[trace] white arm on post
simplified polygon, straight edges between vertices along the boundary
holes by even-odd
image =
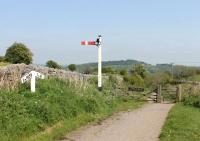
[[[33,92],[34,94],[35,90],[36,77],[42,79],[44,79],[44,75],[38,72],[32,71],[29,73],[24,75],[21,79],[21,83],[24,83],[30,80],[31,82],[31,92]]]

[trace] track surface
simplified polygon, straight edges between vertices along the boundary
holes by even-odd
[[[122,112],[115,115],[107,119],[100,124],[92,125],[82,128],[77,131],[71,133],[71,134],[67,135],[63,141],[159,141],[159,135],[161,130],[169,111],[173,105],[174,104],[162,104],[150,103],[137,110],[126,112]]]

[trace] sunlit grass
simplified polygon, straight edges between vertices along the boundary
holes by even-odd
[[[167,120],[160,136],[161,141],[199,141],[200,139],[200,109],[190,106],[185,106],[182,104],[176,104],[172,109],[168,116]]]
[[[0,91],[0,118],[1,122],[0,127],[0,137],[1,141],[10,141],[8,140],[23,141],[33,140],[40,141],[48,141],[60,138],[60,137],[69,132],[79,127],[87,124],[92,121],[96,121],[101,120],[106,117],[118,111],[136,108],[142,105],[143,101],[136,100],[135,101],[133,97],[126,95],[125,91],[117,91],[113,87],[114,83],[115,84],[114,80],[109,80],[104,84],[104,88],[102,92],[99,92],[93,82],[90,82],[87,87],[81,88],[73,83],[55,78],[50,79],[42,80],[37,81],[36,86],[36,93],[31,93],[30,90],[29,85],[24,85],[20,86],[18,90],[12,91]],[[118,93],[122,94],[119,96],[116,94]]]

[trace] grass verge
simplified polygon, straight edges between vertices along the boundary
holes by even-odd
[[[199,141],[200,139],[200,110],[197,108],[190,106],[186,106],[181,103],[179,103],[174,106],[170,112],[167,119],[161,134],[160,136],[160,140],[163,141]]]
[[[102,121],[113,114],[117,112],[124,111],[131,109],[132,110],[140,107],[145,103],[143,102],[133,102],[128,101],[130,102],[122,102],[120,106],[119,104],[116,108],[116,109],[109,113],[94,114],[90,114],[86,113],[80,115],[74,118],[65,120],[56,124],[56,125],[38,134],[36,134],[31,137],[22,139],[22,141],[52,141],[60,139],[60,140],[65,139],[66,134],[67,134],[74,130],[92,123],[98,123]]]
[[[57,139],[62,136],[68,132],[73,130],[92,121],[99,121],[112,114],[119,111],[137,107],[143,103],[135,99],[135,96],[131,95],[127,95],[125,83],[119,83],[114,77],[110,77],[104,84],[104,88],[102,92],[98,91],[95,86],[96,81],[92,79],[86,87],[81,87],[75,83],[54,78],[43,80],[37,81],[37,88],[34,94],[30,92],[30,85],[23,85],[14,91],[0,91],[0,141],[28,141],[32,140],[37,141],[51,141]],[[144,95],[136,94],[142,97]]]

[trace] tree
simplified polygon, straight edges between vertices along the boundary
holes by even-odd
[[[5,61],[5,57],[4,56],[0,56],[0,62],[4,62]]]
[[[5,61],[7,61],[14,64],[23,63],[28,64],[32,63],[33,59],[33,57],[32,59],[33,55],[30,49],[28,48],[27,47],[27,46],[21,43],[15,43],[7,49],[5,56]]]
[[[120,75],[127,75],[127,70],[123,69],[124,70],[120,70]]]
[[[145,78],[146,72],[146,71],[143,65],[139,64],[136,64],[133,68],[133,70],[131,70],[132,74],[135,75],[139,75],[143,78]]]
[[[144,85],[144,81],[142,77],[140,75],[136,74],[131,76],[126,75],[123,77],[124,81],[125,81],[132,85],[139,87],[143,87]]]
[[[198,68],[192,67],[183,66],[179,65],[175,65],[177,66],[174,66],[174,71],[173,72],[174,78],[179,79],[181,79],[196,75],[197,73],[198,75]]]
[[[93,72],[92,68],[88,67],[86,67],[83,73],[86,74],[92,74]]]
[[[69,66],[68,64],[68,69],[71,71],[75,71],[76,69],[76,65],[74,64],[70,64]]]
[[[61,69],[61,66],[56,62],[52,60],[48,60],[50,61],[47,61],[46,66],[50,68],[59,69]]]
[[[103,67],[102,69],[102,73],[113,74],[114,74],[114,70],[110,67]]]
[[[170,82],[171,81],[171,77],[169,73],[167,72],[158,72],[156,73],[147,75],[145,78],[145,82],[146,86],[151,87],[152,87],[156,88],[158,84],[159,85],[164,85]]]

